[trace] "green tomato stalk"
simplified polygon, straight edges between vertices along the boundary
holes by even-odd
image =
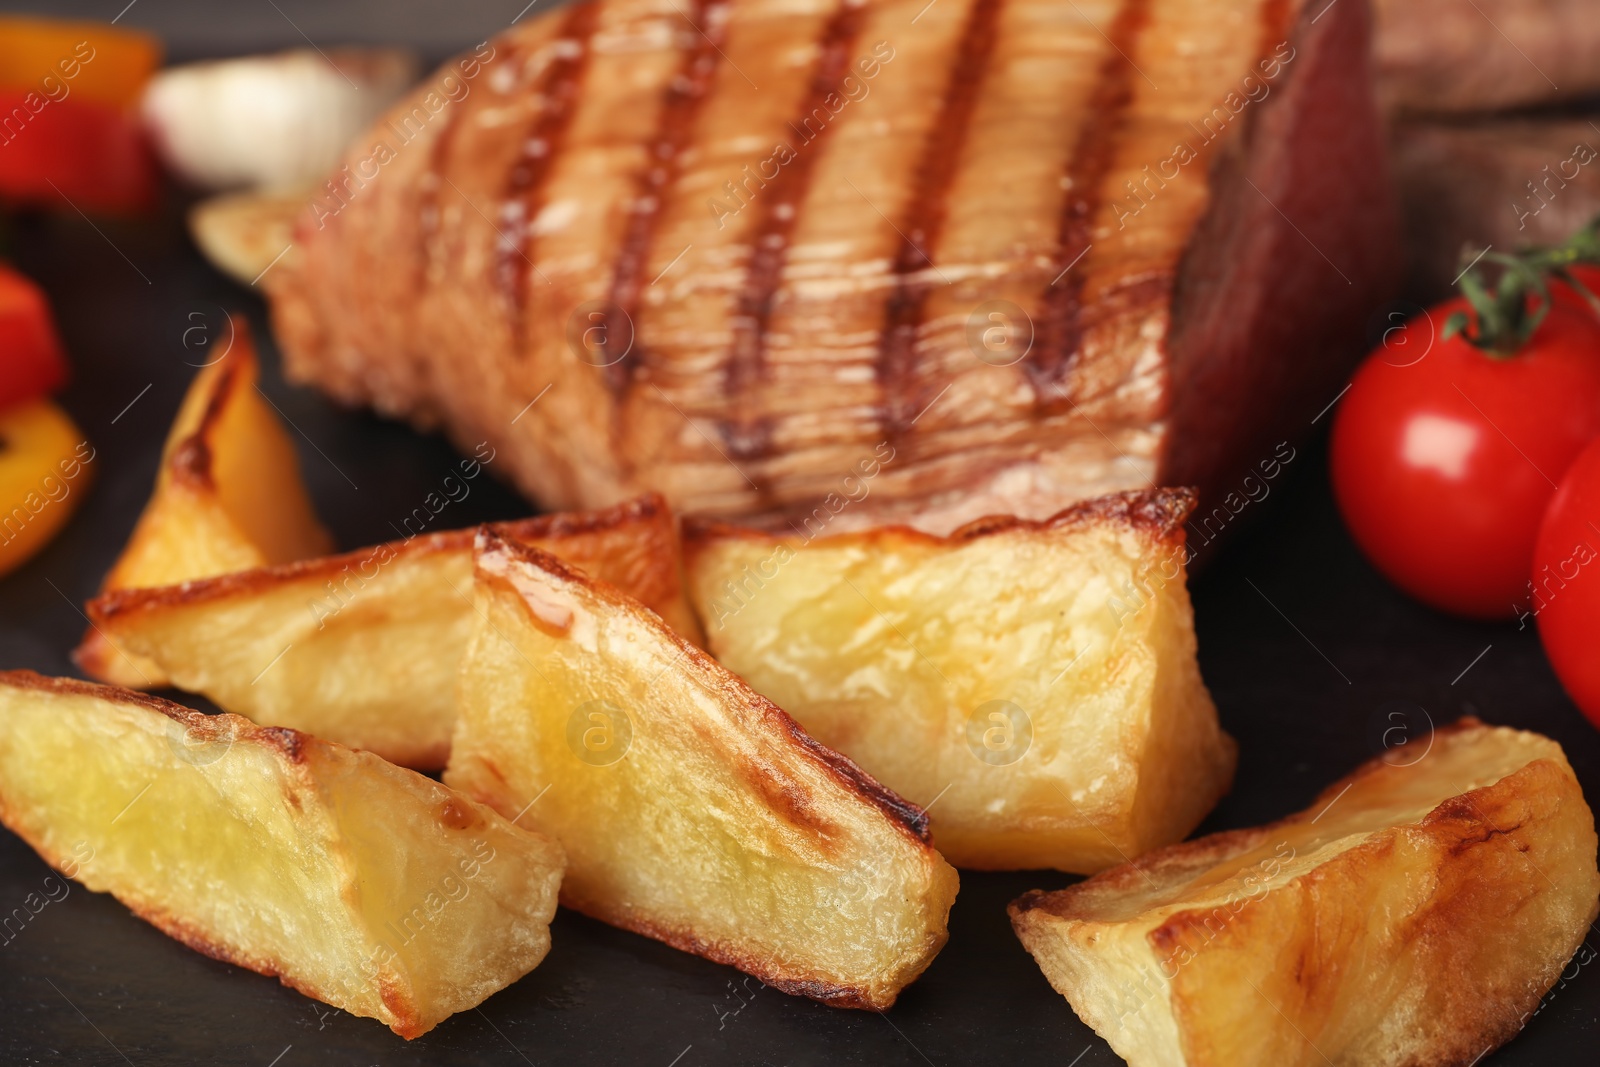
[[[1457,284],[1471,311],[1457,311],[1447,318],[1443,331],[1446,338],[1457,336],[1495,358],[1508,358],[1520,351],[1547,316],[1551,303],[1548,280],[1554,278],[1571,287],[1600,315],[1600,299],[1572,274],[1569,267],[1580,264],[1600,264],[1600,215],[1559,245],[1529,247],[1515,254],[1484,251],[1469,258],[1470,249],[1463,249],[1462,257],[1466,262]],[[1476,265],[1482,261],[1501,267],[1497,282],[1491,287]]]

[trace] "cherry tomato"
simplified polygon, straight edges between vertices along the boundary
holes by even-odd
[[[1557,305],[1518,353],[1502,358],[1475,348],[1459,335],[1444,339],[1444,322],[1467,303],[1457,299],[1442,303],[1406,325],[1404,337],[1389,338],[1358,370],[1337,412],[1331,439],[1332,483],[1339,506],[1354,539],[1378,569],[1408,593],[1437,608],[1476,618],[1509,617],[1526,604],[1528,579],[1538,527],[1556,483],[1580,450],[1600,433],[1600,320]]]
[[[1552,279],[1549,283],[1553,305],[1566,307],[1594,318],[1597,313],[1593,307],[1583,296],[1570,286],[1558,280]],[[1600,298],[1600,266],[1580,264],[1569,268],[1570,273],[1591,293]]]
[[[1547,510],[1537,539],[1530,588],[1531,607],[1548,657],[1568,694],[1598,728],[1600,724],[1600,615],[1600,440],[1587,447],[1569,468]]]
[[[65,382],[67,368],[62,349],[45,296],[28,278],[0,265],[0,409],[52,392]]]

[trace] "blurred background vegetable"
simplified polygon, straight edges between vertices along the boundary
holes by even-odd
[[[44,294],[32,281],[0,263],[0,410],[54,391],[66,383],[67,367],[60,340]]]
[[[151,206],[156,192],[155,174],[136,107],[146,82],[161,61],[161,44],[152,36],[100,24],[0,17],[0,199],[10,204],[67,205],[86,212],[129,213]]]
[[[78,505],[89,482],[94,450],[65,412],[49,401],[37,399],[0,410],[0,513],[0,576],[7,574],[42,549],[69,518]]]
[[[333,170],[347,145],[373,123],[417,78],[418,59],[405,50],[346,48],[322,53],[308,49],[172,67],[157,76],[144,96],[143,114],[163,160],[180,178],[206,189],[257,188],[281,192],[315,184]]]

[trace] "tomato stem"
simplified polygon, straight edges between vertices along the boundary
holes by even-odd
[[[1463,269],[1458,285],[1471,310],[1453,313],[1445,323],[1444,336],[1448,338],[1459,334],[1466,342],[1497,358],[1507,358],[1519,351],[1541,324],[1549,311],[1551,299],[1545,277],[1549,271],[1532,256],[1490,252],[1485,250]],[[1496,285],[1491,289],[1475,266],[1481,260],[1499,265],[1502,269]]]
[[[1471,310],[1453,313],[1445,323],[1444,336],[1457,336],[1497,359],[1515,355],[1543,322],[1552,304],[1548,281],[1551,277],[1571,287],[1600,317],[1600,299],[1569,270],[1577,264],[1600,264],[1600,215],[1557,246],[1529,246],[1514,254],[1494,253],[1486,249],[1473,256],[1471,247],[1463,249],[1464,268],[1456,283]],[[1477,267],[1483,261],[1501,267],[1495,286],[1489,286]]]

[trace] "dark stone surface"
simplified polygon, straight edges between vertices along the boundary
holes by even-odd
[[[1120,1063],[1049,987],[1008,929],[1003,906],[1024,889],[1068,884],[1060,873],[964,874],[947,949],[887,1015],[832,1010],[766,989],[734,999],[739,973],[563,911],[556,920],[550,958],[526,979],[412,1044],[261,977],[201,957],[131,916],[116,901],[75,887],[0,946],[0,1063],[21,1064],[324,1065],[715,1064],[1060,1064],[1095,1067]],[[1323,786],[1384,746],[1466,713],[1551,734],[1563,744],[1590,797],[1600,796],[1600,737],[1562,696],[1531,629],[1451,621],[1402,598],[1365,564],[1341,529],[1327,489],[1323,454],[1304,446],[1195,585],[1203,670],[1243,755],[1235,788],[1204,829],[1256,824],[1303,808]],[[176,202],[156,221],[90,224],[75,216],[13,219],[10,252],[51,293],[77,373],[63,401],[98,449],[97,480],[74,521],[39,558],[0,582],[0,666],[74,674],[68,654],[85,625],[79,611],[122,545],[150,488],[163,435],[199,355],[184,339],[222,327],[222,309],[245,309],[260,329],[268,364],[263,388],[292,424],[311,493],[342,548],[380,541],[452,470],[456,455],[440,440],[332,404],[280,381],[259,300],[204,266],[184,235]],[[428,15],[427,5],[315,4],[281,4],[312,37],[369,24],[438,53],[490,34],[522,5],[470,3],[451,16]],[[1516,1041],[1480,1062],[1486,1067],[1591,1063],[1600,1035],[1600,977],[1593,966],[1575,970]],[[271,5],[213,5],[143,0],[127,16],[173,32],[179,53],[295,43]],[[50,870],[14,837],[0,830],[0,913],[40,889]],[[440,527],[522,515],[529,509],[509,490],[483,479],[439,517]],[[109,18],[121,4],[71,3],[55,10]]]

